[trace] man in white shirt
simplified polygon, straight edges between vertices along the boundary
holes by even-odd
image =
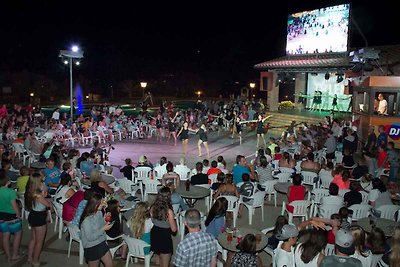
[[[321,198],[319,210],[319,217],[326,218],[330,218],[330,217],[333,213],[337,213],[342,206],[343,208],[344,201],[343,197],[339,196],[338,195],[339,189],[337,184],[331,183],[329,187],[329,196],[324,196],[326,197]]]
[[[387,102],[384,98],[383,94],[381,92],[378,96],[379,103],[378,108],[378,113],[383,115],[387,115]]]
[[[276,267],[295,267],[294,251],[294,247],[297,242],[297,237],[299,233],[297,227],[291,224],[287,224],[282,227],[281,231],[278,232],[276,236],[277,239],[283,241],[279,243],[277,248],[273,251],[275,256],[274,259]]]

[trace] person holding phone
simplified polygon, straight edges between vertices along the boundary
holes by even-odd
[[[106,240],[106,231],[110,230],[112,226],[109,222],[106,222],[103,216],[102,211],[104,203],[103,198],[100,194],[94,193],[90,200],[88,202],[84,210],[80,220],[81,239],[84,250],[84,256],[88,262],[88,266],[91,267],[100,266],[100,260],[105,267],[113,267],[112,257],[108,246]]]

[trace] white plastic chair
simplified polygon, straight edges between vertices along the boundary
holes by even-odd
[[[17,157],[22,160],[24,165],[27,165],[29,157],[29,154],[28,154],[26,149],[25,149],[23,144],[19,143],[12,143],[12,145]]]
[[[368,193],[364,191],[360,191],[360,192],[362,196],[362,203],[367,204],[368,204],[368,195],[369,195]]]
[[[115,255],[115,254],[118,250],[121,247],[126,243],[123,241],[114,247],[110,247],[110,252],[112,256],[113,259]],[[107,241],[112,241],[117,240],[123,237],[123,235],[119,235],[119,236],[113,238],[107,235]]]
[[[151,245],[142,240],[131,237],[124,235],[123,236],[124,242],[127,244],[128,248],[128,252],[125,266],[128,267],[131,257],[137,258],[144,259],[144,266],[146,267],[150,267],[151,256],[152,257],[154,252],[150,251],[150,253],[146,255],[144,252],[144,248],[149,247]]]
[[[388,204],[390,205],[383,205],[375,209],[381,212],[380,218],[383,218],[391,220],[396,221],[395,216],[396,212],[399,211],[400,207],[400,206],[396,205],[392,205]]]
[[[190,179],[190,169],[188,168],[174,168],[174,171],[179,175],[180,179],[180,181],[185,181],[189,179]]]
[[[211,180],[211,184],[212,184],[216,182],[217,182],[217,178],[218,174],[214,173],[216,174],[212,174],[208,175],[208,179]]]
[[[118,185],[125,193],[130,194],[134,196],[136,192],[136,191],[140,189],[140,187],[139,183],[136,184],[132,181],[126,178],[123,178],[116,180]]]
[[[284,167],[279,167],[279,169],[281,172],[282,173],[289,173],[290,175],[294,173],[296,171],[292,168]]]
[[[143,186],[142,181],[146,180],[150,180],[152,172],[152,169],[149,167],[136,167],[132,172],[132,177],[134,184],[139,183],[142,199],[143,201],[144,195]]]
[[[58,239],[61,239],[62,237],[63,227],[62,210],[63,206],[61,204],[55,203],[52,200],[52,202],[54,209],[56,217],[55,218],[54,228],[54,232],[57,232],[57,226],[58,228]]]
[[[277,193],[275,189],[274,190],[274,185],[280,181],[277,180],[271,180],[267,181],[260,185],[264,188],[265,188],[265,194],[268,195],[268,201],[271,201],[271,196],[275,197],[274,198],[274,203],[276,208],[277,204]]]
[[[314,180],[317,176],[318,178],[318,174],[317,174],[313,172],[305,171],[301,171],[301,174],[303,178],[302,184],[309,185],[311,185],[313,189],[316,187],[316,182],[314,182]]]
[[[68,249],[68,258],[70,257],[70,253],[72,241],[78,242],[79,244],[79,264],[81,265],[83,264],[83,260],[84,254],[82,243],[80,238],[79,229],[76,225],[72,224],[69,224],[67,227],[70,237]]]
[[[308,200],[312,201],[311,202],[311,207],[310,214],[312,214],[312,216],[316,216],[317,212],[317,207],[320,203],[322,197],[330,195],[328,189],[320,188],[316,188],[314,189],[313,189],[310,195],[311,196]]]
[[[325,248],[325,256],[334,255],[335,255],[335,246],[332,244],[327,244]]]
[[[290,202],[292,203],[288,203],[288,205],[293,206],[293,213],[291,213],[286,209],[286,205],[285,201],[283,201],[281,215],[284,215],[285,211],[288,213],[288,223],[291,224],[293,223],[293,219],[294,217],[298,217],[302,218],[302,222],[303,221],[308,219],[308,208],[310,207],[311,203],[310,201],[306,200],[297,200],[295,201]]]
[[[148,200],[148,195],[150,194],[154,194],[154,195],[158,194],[159,185],[161,185],[161,183],[157,180],[151,180],[150,179],[142,181],[142,183],[144,187],[144,196],[143,200],[146,201]]]
[[[239,198],[235,196],[231,196],[221,195],[217,198],[224,197],[228,202],[228,207],[227,212],[232,212],[233,214],[233,226],[236,227],[236,222],[238,214],[239,206]]]
[[[256,208],[261,208],[262,216],[262,221],[264,221],[264,198],[266,194],[265,191],[259,191],[255,193],[250,197],[245,197],[251,200],[247,201],[249,202],[244,202],[243,200],[243,196],[240,197],[240,199],[239,203],[243,205],[248,209],[249,213],[249,225],[252,225],[252,221],[254,213]]]
[[[166,166],[164,165],[157,166],[153,169],[154,173],[154,178],[157,179],[162,179],[163,175],[167,173]]]
[[[291,178],[291,174],[289,173],[279,173],[274,176],[275,177],[279,180],[280,183],[284,183],[289,182],[289,181]]]
[[[324,174],[320,175],[320,187],[323,188],[329,189],[329,187],[331,183],[333,180],[333,176],[328,174]]]
[[[362,218],[364,218],[368,217],[369,212],[371,208],[369,205],[365,204],[355,204],[348,207],[348,209],[353,211],[353,213],[351,219],[352,221],[356,221]]]
[[[378,262],[380,261],[384,254],[372,254],[371,266],[378,266]]]

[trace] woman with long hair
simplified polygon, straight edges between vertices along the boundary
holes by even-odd
[[[233,175],[231,174],[226,174],[225,177],[225,183],[219,186],[216,192],[214,193],[213,198],[216,199],[220,196],[227,195],[235,196],[239,198],[239,193],[237,188],[235,184],[233,184]]]
[[[28,222],[31,227],[32,231],[31,238],[28,245],[28,262],[35,266],[40,266],[40,256],[45,238],[47,230],[47,210],[52,208],[51,204],[46,198],[48,192],[43,190],[44,186],[42,179],[44,177],[39,173],[33,173],[30,177],[27,184],[26,191],[24,197],[25,205],[25,209],[30,212],[28,218]]]
[[[255,235],[251,234],[246,234],[237,246],[238,252],[235,252],[232,256],[232,252],[228,254],[227,264],[226,266],[236,267],[243,266],[252,267],[263,266],[261,258],[257,255],[256,246],[257,243]]]
[[[112,228],[112,224],[109,222],[105,222],[102,212],[104,205],[103,197],[99,193],[94,193],[88,202],[82,214],[79,225],[80,225],[81,242],[84,249],[84,255],[87,261],[89,267],[96,267],[100,266],[100,260],[105,267],[113,267],[112,257],[106,242],[106,231]]]
[[[187,121],[185,121],[179,131],[177,135],[182,142],[183,154],[185,155],[187,154],[187,150],[189,134],[189,125]]]
[[[288,221],[286,217],[282,215],[281,215],[276,218],[276,219],[274,228],[272,232],[273,235],[272,236],[268,238],[268,241],[267,246],[273,249],[275,249],[278,245],[279,241],[276,237],[276,236],[281,230],[283,226],[283,225],[288,224]]]
[[[387,243],[385,235],[383,230],[377,227],[376,227],[374,228],[373,228],[368,236],[367,241],[367,246],[373,254],[384,254],[388,252],[389,252],[390,248],[389,244]]]
[[[225,224],[225,218],[226,212],[228,208],[228,201],[223,197],[219,197],[215,202],[211,208],[206,219],[205,224],[206,228],[206,232],[209,233],[214,236],[215,239],[218,239],[219,234],[224,230]]]
[[[167,125],[168,127],[168,136],[167,143],[172,135],[174,139],[174,146],[176,146],[177,142],[177,133],[176,122],[175,120],[179,113],[177,111],[174,117],[174,118],[169,117]]]
[[[177,225],[175,221],[174,214],[171,201],[171,190],[167,187],[162,187],[159,191],[155,200],[150,209],[150,214],[152,221],[154,225],[151,230],[150,238],[151,250],[155,253],[159,255],[160,263],[160,267],[168,267],[170,263],[171,258],[173,251],[173,245],[172,238],[171,234],[177,232]]]
[[[324,251],[327,244],[327,232],[322,229],[311,229],[309,238],[305,242],[298,245],[295,250],[295,258],[296,266],[301,267],[318,267],[320,264],[324,256]]]
[[[210,158],[210,156],[208,144],[207,129],[206,125],[203,123],[202,123],[199,129],[196,130],[196,132],[199,136],[199,139],[197,145],[199,154],[197,155],[200,157],[202,156],[202,152],[201,145],[203,144],[206,150],[207,156],[207,158]]]
[[[105,182],[102,180],[100,171],[98,170],[92,170],[90,174],[91,190],[96,191],[94,192],[101,194],[104,198],[106,194],[106,193],[111,194],[115,193],[114,192],[112,188]]]
[[[148,202],[138,202],[135,207],[134,213],[130,219],[127,223],[130,231],[130,235],[135,238],[140,239],[144,241],[149,244],[149,246],[144,248],[144,252],[146,255],[150,253],[150,232],[152,227],[153,227],[153,223],[150,216],[150,210]],[[127,255],[122,255],[125,256]]]
[[[372,252],[365,248],[366,234],[364,230],[359,226],[356,225],[349,228],[352,233],[352,235],[354,240],[355,252],[351,257],[355,258],[361,261],[363,267],[364,266],[371,266],[372,262]]]

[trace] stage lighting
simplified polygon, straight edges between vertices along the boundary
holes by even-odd
[[[364,64],[363,66],[363,70],[368,72],[373,71],[374,68],[371,63],[370,59],[366,59]]]
[[[330,76],[329,72],[326,72],[325,76],[325,80],[329,80]]]
[[[337,83],[338,83],[342,82],[344,79],[342,74],[338,74],[337,77],[337,81],[336,79]]]

